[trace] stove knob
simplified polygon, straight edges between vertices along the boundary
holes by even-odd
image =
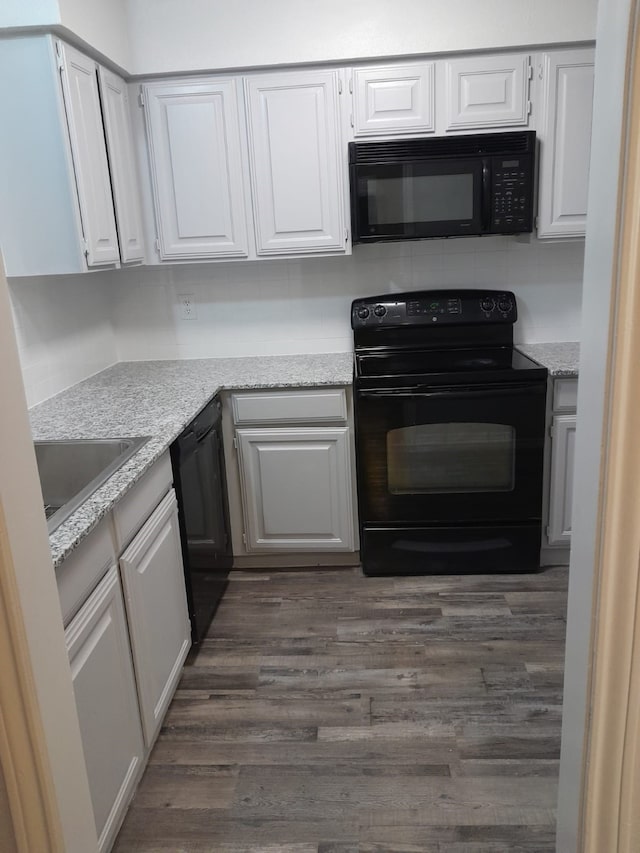
[[[368,308],[363,306],[364,307],[360,307],[357,311],[357,315],[360,319],[364,320],[368,318],[370,313],[369,309]]]
[[[378,304],[380,305],[376,305],[374,309],[374,313],[376,317],[380,318],[384,317],[387,311],[386,307],[383,305]]]
[[[511,300],[507,298],[499,299],[498,307],[501,312],[507,313],[512,310],[513,304]]]
[[[492,311],[494,309],[495,305],[493,298],[485,297],[480,300],[480,306],[483,311],[488,312]]]

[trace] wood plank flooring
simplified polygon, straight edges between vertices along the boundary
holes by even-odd
[[[567,570],[557,567],[535,575],[364,578],[359,569],[264,573],[235,572],[207,639],[186,667],[148,766],[114,848],[117,853],[210,853],[551,853],[555,850],[554,827],[560,736]]]

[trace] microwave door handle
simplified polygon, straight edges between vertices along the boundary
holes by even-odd
[[[491,173],[489,160],[483,157],[482,164],[482,229],[485,233],[490,231],[491,225]]]

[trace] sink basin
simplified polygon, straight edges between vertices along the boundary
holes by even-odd
[[[34,442],[37,462],[49,532],[53,531],[64,521],[147,441],[149,437],[138,438],[43,441]]]

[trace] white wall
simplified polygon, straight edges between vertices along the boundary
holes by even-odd
[[[126,71],[130,70],[131,62],[130,43],[127,20],[127,0],[59,0],[61,25]]]
[[[127,14],[126,10],[127,0],[0,0],[0,28],[51,27],[64,36],[66,31],[71,34],[71,40],[79,39],[89,45],[96,51],[109,59],[122,69],[128,71],[131,62]]]
[[[112,322],[112,295],[107,274],[99,273],[89,275],[41,277],[10,279],[9,289],[28,406],[32,405],[114,363],[117,357],[116,344]]]
[[[579,335],[583,249],[582,242],[547,244],[534,240],[529,245],[504,236],[382,244],[355,248],[353,257],[296,260],[185,265],[137,269],[110,274],[115,297],[114,318],[120,360],[129,360],[342,351],[351,351],[350,302],[356,297],[409,289],[465,286],[513,289],[517,296],[520,314],[515,336],[522,342],[577,340]],[[181,293],[193,294],[198,319],[181,320],[177,299]]]
[[[127,0],[132,56],[131,72],[137,74],[330,61],[530,45],[551,44],[594,39],[597,0],[482,0],[403,0],[399,3],[388,0],[268,0]]]
[[[30,0],[26,2],[22,0],[2,0],[0,7],[0,27],[50,26],[59,23],[59,7],[58,0]]]

